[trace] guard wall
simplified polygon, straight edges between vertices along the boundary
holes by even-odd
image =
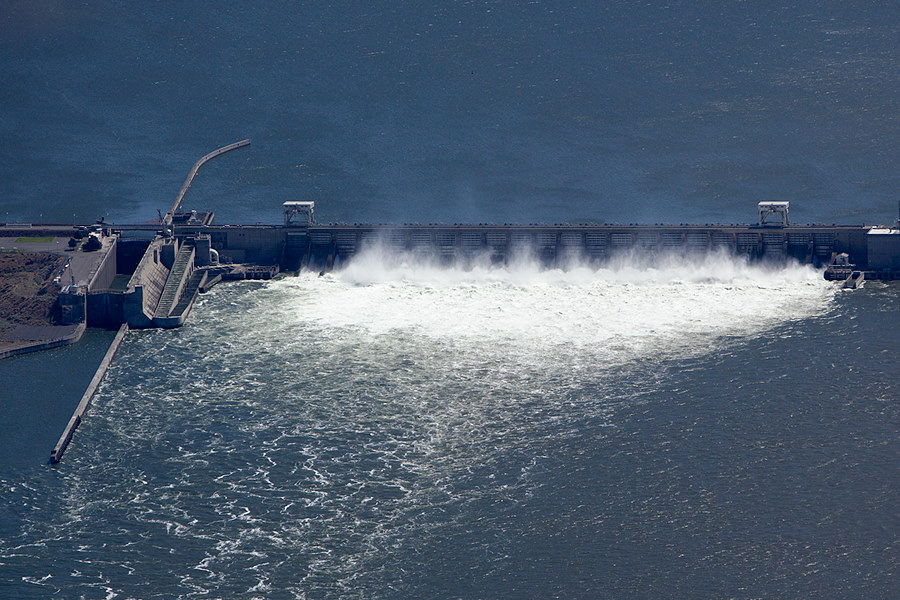
[[[112,283],[117,273],[117,249],[118,239],[113,237],[108,248],[104,257],[91,278],[88,287],[89,291],[102,290],[108,289]]]

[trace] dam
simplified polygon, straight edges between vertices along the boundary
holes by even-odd
[[[200,168],[209,161],[250,144],[247,138],[207,153],[194,164],[170,208],[156,223],[110,225],[101,223],[91,225],[88,241],[104,252],[89,278],[63,287],[59,297],[61,326],[83,325],[116,329],[126,324],[131,329],[179,327],[184,323],[198,294],[225,279],[269,279],[281,271],[295,272],[304,269],[323,272],[340,267],[366,248],[378,246],[390,251],[447,263],[486,259],[495,264],[503,264],[525,252],[547,268],[564,267],[574,261],[602,262],[627,253],[688,255],[722,251],[754,261],[784,262],[790,260],[825,268],[825,278],[844,281],[846,287],[856,287],[866,279],[900,279],[900,217],[892,227],[841,225],[795,225],[790,222],[788,201],[759,201],[755,223],[745,225],[544,224],[318,224],[313,201],[284,201],[282,225],[214,225],[214,212],[179,212],[182,202]],[[76,248],[81,227],[52,226],[18,231],[7,224],[5,236],[46,237],[54,241],[70,234],[69,247]]]
[[[281,272],[304,270],[324,272],[341,267],[366,248],[376,247],[446,264],[485,260],[501,265],[524,253],[548,268],[563,268],[576,261],[598,264],[624,254],[662,255],[667,254],[693,255],[721,251],[753,261],[781,262],[794,261],[824,269],[824,277],[833,280],[900,280],[900,219],[890,227],[790,223],[788,202],[760,202],[758,222],[751,224],[402,224],[317,224],[313,202],[285,202],[282,225],[213,225],[213,212],[169,212],[159,224],[91,225],[103,239],[103,255],[89,281],[63,286],[59,296],[61,325],[79,324],[116,329],[126,323],[130,329],[178,327],[184,323],[198,294],[223,280],[268,279]],[[8,236],[23,235],[61,238],[76,233],[71,226],[45,226],[38,228],[1,232]]]
[[[119,330],[117,335],[52,453],[49,462],[58,463],[90,404],[92,396],[129,329],[175,328],[184,324],[198,295],[224,280],[270,279],[279,273],[306,270],[323,273],[346,265],[369,247],[444,264],[505,264],[525,254],[547,268],[565,268],[572,264],[596,264],[627,255],[699,257],[712,251],[779,265],[792,260],[824,269],[825,279],[842,281],[845,288],[857,288],[866,280],[900,280],[900,218],[890,227],[826,224],[795,225],[790,222],[788,201],[758,202],[758,219],[753,224],[358,224],[318,224],[313,201],[284,201],[282,225],[214,225],[214,212],[179,212],[181,203],[200,167],[210,160],[251,143],[245,139],[210,152],[195,163],[170,209],[154,223],[69,225],[4,224],[0,229],[0,251],[41,252],[49,264],[64,264],[51,282],[47,281],[38,294],[59,285],[54,322],[38,326],[20,326],[2,334],[0,358],[77,342],[87,326]]]
[[[62,286],[58,298],[60,340],[23,341],[16,353],[74,343],[86,326],[120,330],[51,455],[50,463],[58,463],[90,404],[92,394],[129,329],[174,328],[184,324],[198,295],[224,280],[269,279],[282,272],[309,270],[321,273],[344,266],[369,247],[444,264],[492,263],[500,266],[525,254],[547,268],[565,268],[572,264],[596,264],[627,255],[700,257],[713,251],[775,264],[794,261],[824,269],[824,277],[855,289],[865,280],[900,280],[900,219],[888,228],[857,225],[791,224],[788,202],[759,202],[757,222],[750,224],[382,224],[318,224],[313,201],[283,203],[284,222],[277,225],[215,225],[213,212],[177,212],[179,201],[156,224],[97,224],[85,226],[7,224],[0,228],[1,240],[46,240],[46,248],[61,248],[67,236],[70,260],[91,254],[78,277],[66,270],[56,277]]]
[[[293,270],[300,268],[331,269],[349,260],[362,249],[377,243],[389,250],[432,255],[447,261],[487,254],[494,263],[505,263],[517,250],[528,249],[547,267],[560,266],[570,259],[604,260],[627,251],[687,253],[721,249],[756,260],[784,260],[789,258],[821,266],[828,265],[833,254],[847,253],[853,264],[868,264],[868,228],[849,226],[719,225],[491,224],[321,225],[311,222],[296,224],[286,219],[286,225],[274,227],[176,227],[177,235],[196,240],[206,236],[223,260],[261,264],[278,264],[282,269]]]
[[[327,270],[336,268],[367,247],[379,245],[390,251],[407,252],[448,262],[486,256],[494,263],[505,263],[519,251],[531,252],[546,267],[564,266],[570,260],[603,261],[626,252],[687,254],[721,250],[753,260],[777,261],[794,260],[819,267],[830,267],[825,277],[843,280],[847,269],[865,271],[869,279],[897,279],[900,268],[900,222],[889,228],[846,225],[791,225],[788,219],[788,202],[760,202],[758,222],[752,225],[534,224],[407,224],[403,225],[319,224],[315,222],[313,202],[288,202],[284,204],[284,225],[275,226],[218,226],[187,223],[174,226],[174,238],[188,240],[203,251],[198,259],[205,264],[217,257],[221,262],[276,266],[281,270],[293,271],[298,269]]]
[[[887,227],[840,225],[790,225],[787,202],[759,202],[759,220],[753,225],[473,224],[317,224],[312,202],[286,202],[283,225],[212,225],[213,213],[172,213],[170,225],[155,233],[152,240],[134,241],[127,236],[147,225],[111,226],[112,252],[120,257],[98,273],[91,288],[67,286],[59,299],[72,322],[85,318],[89,326],[144,328],[152,327],[173,328],[183,324],[197,295],[220,281],[231,279],[268,279],[280,272],[293,272],[304,269],[322,272],[341,267],[366,248],[378,245],[389,252],[401,252],[440,262],[464,262],[479,259],[501,265],[525,251],[548,268],[564,267],[574,261],[602,262],[626,253],[659,254],[696,254],[723,251],[753,261],[781,262],[790,260],[824,269],[825,278],[845,281],[853,276],[884,280],[900,279],[900,223]]]

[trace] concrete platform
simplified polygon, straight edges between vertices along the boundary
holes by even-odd
[[[107,236],[102,238],[103,247],[95,251],[87,252],[79,250],[73,250],[68,247],[69,237],[62,237],[54,236],[48,241],[30,241],[29,237],[18,235],[18,231],[7,237],[4,229],[0,227],[0,251],[35,252],[47,252],[64,256],[68,258],[68,264],[64,270],[59,273],[59,286],[72,285],[88,285],[108,252],[113,246],[113,237]],[[41,239],[48,236],[36,235],[33,239]]]
[[[106,258],[115,247],[116,237],[105,236],[101,239],[102,247],[95,251],[86,252],[68,247],[69,236],[64,237],[60,234],[69,234],[72,230],[49,231],[37,228],[33,231],[23,231],[19,228],[0,227],[0,252],[12,252],[26,254],[47,253],[64,257],[66,263],[52,276],[52,281],[61,288],[67,285],[89,286]],[[49,318],[33,318],[26,324],[19,324],[0,333],[0,358],[66,345],[79,341],[85,329],[85,323],[65,325],[54,324]],[[43,298],[57,297],[59,289],[48,288]],[[16,322],[15,315],[7,315],[9,321]]]
[[[0,359],[45,350],[76,343],[80,340],[86,328],[85,323],[63,326],[33,326],[21,325],[0,335]]]

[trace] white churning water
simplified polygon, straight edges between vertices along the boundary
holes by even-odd
[[[785,322],[827,312],[835,289],[813,268],[796,264],[781,266],[753,264],[723,253],[689,257],[668,256],[652,259],[635,255],[623,256],[600,266],[574,261],[565,268],[544,269],[526,256],[506,266],[493,266],[485,260],[462,266],[445,266],[406,254],[390,254],[377,247],[361,254],[343,269],[320,277],[310,273],[272,283],[268,289],[279,296],[282,319],[322,330],[342,330],[376,337],[406,333],[488,349],[493,353],[510,351],[520,359],[550,360],[551,352],[564,348],[582,353],[602,352],[605,362],[619,362],[656,353],[705,351],[713,343],[726,337],[751,335]]]
[[[66,458],[75,468],[51,520],[43,510],[27,514],[31,542],[14,541],[17,564],[33,585],[104,595],[140,596],[151,581],[168,583],[157,592],[167,597],[265,597],[272,589],[297,598],[422,597],[435,588],[430,576],[459,583],[488,581],[488,591],[459,595],[497,597],[511,584],[490,580],[494,572],[523,574],[522,565],[538,565],[522,596],[539,596],[555,573],[528,552],[537,538],[546,543],[562,526],[590,535],[582,548],[594,561],[621,560],[622,548],[643,556],[667,527],[634,538],[635,522],[682,523],[671,531],[702,531],[710,520],[704,497],[670,506],[660,498],[689,497],[697,473],[722,471],[723,486],[743,486],[742,472],[719,456],[713,443],[722,435],[721,415],[733,402],[687,404],[688,426],[665,410],[631,423],[626,415],[655,408],[644,403],[665,388],[667,365],[685,365],[681,358],[744,344],[752,336],[831,310],[836,287],[802,266],[766,267],[719,255],[649,260],[633,256],[600,267],[575,263],[564,269],[543,269],[527,258],[501,268],[477,261],[466,266],[439,266],[420,259],[371,250],[338,272],[219,287],[199,302],[187,326],[175,331],[146,331],[130,335],[104,383],[92,414]],[[49,551],[72,566],[59,575],[28,568]],[[578,534],[556,542],[561,557],[582,541]],[[736,519],[728,512],[718,520],[723,531],[733,531]],[[706,572],[701,560],[673,574]],[[114,559],[103,559],[109,542],[121,540]],[[706,442],[696,451],[693,426]],[[686,470],[663,476],[676,463]]]

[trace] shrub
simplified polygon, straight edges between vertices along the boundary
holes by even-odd
[[[99,249],[103,246],[99,238],[95,236],[89,236],[88,240],[84,244],[82,249],[85,251],[94,251]]]

